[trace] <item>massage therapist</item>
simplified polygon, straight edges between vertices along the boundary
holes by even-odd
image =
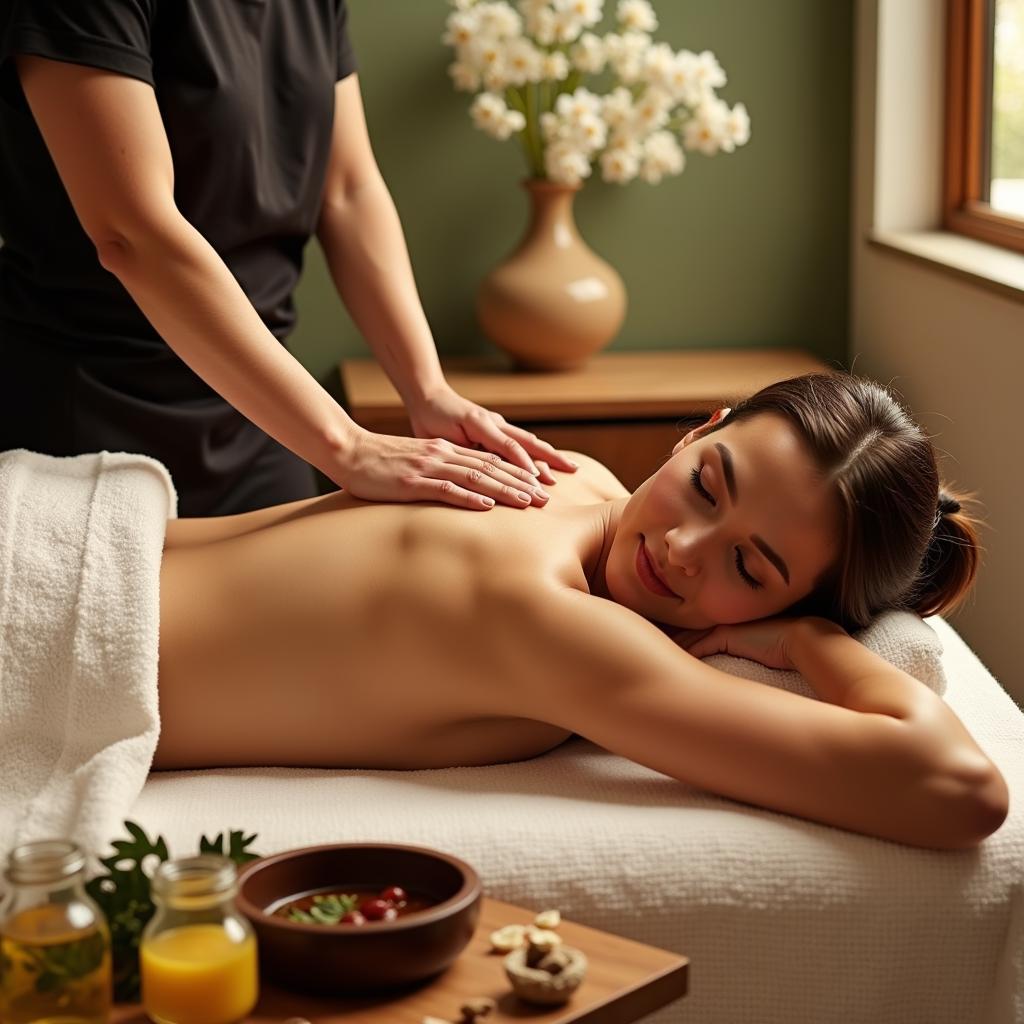
[[[544,441],[455,393],[445,380],[417,292],[399,219],[371,151],[342,0],[8,0],[0,41],[0,450],[22,447],[57,456],[107,449],[140,452],[157,457],[173,473],[182,516],[231,514],[317,494],[311,465],[357,497],[376,500],[438,500],[473,509],[544,504],[548,466],[570,470],[574,465]],[[338,292],[405,403],[415,438],[378,435],[359,428],[284,347],[295,320],[293,297],[306,242],[316,232]]]

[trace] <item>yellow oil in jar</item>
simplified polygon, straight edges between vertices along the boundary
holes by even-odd
[[[112,988],[109,943],[105,930],[95,924],[85,929],[76,929],[69,923],[65,906],[49,904],[26,909],[8,921],[0,934],[0,1020],[5,1024],[106,1024],[111,1005]]]
[[[258,963],[255,937],[250,933],[239,941],[222,924],[194,924],[170,929],[143,940],[140,955],[143,1005],[148,1015],[159,1024],[228,1024],[246,1016],[256,1004],[258,993]]]

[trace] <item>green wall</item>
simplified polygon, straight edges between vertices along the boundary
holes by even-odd
[[[661,25],[655,36],[678,49],[713,50],[730,78],[719,94],[730,103],[745,102],[752,120],[752,138],[744,148],[710,158],[688,152],[685,172],[654,187],[638,180],[622,188],[591,178],[576,201],[576,220],[585,240],[623,274],[629,297],[628,316],[612,350],[798,344],[834,361],[845,359],[847,336],[852,30],[852,0],[654,0]],[[527,199],[517,183],[526,173],[518,141],[498,142],[474,129],[466,112],[472,95],[454,91],[445,72],[452,53],[440,40],[449,6],[446,0],[349,0],[351,30],[373,147],[403,223],[422,300],[442,355],[493,352],[474,322],[473,306],[478,279],[513,247],[525,225]],[[298,294],[300,321],[291,347],[300,360],[330,387],[339,357],[368,351],[334,291],[315,240],[307,249],[307,266]],[[606,24],[615,0],[605,0]]]

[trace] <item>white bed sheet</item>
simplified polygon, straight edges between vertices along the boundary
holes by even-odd
[[[538,908],[557,906],[571,919],[690,956],[690,994],[647,1019],[653,1024],[832,1024],[1023,1024],[1024,1015],[1024,716],[950,625],[937,617],[927,620],[942,641],[947,700],[1008,780],[1012,813],[1001,829],[975,851],[937,853],[872,839],[707,795],[576,738],[541,758],[509,765],[410,772],[244,769],[152,774],[131,813],[133,819],[167,837],[173,854],[193,853],[198,835],[233,828],[257,832],[260,853],[324,842],[377,841],[420,843],[447,849],[475,864],[488,895]]]

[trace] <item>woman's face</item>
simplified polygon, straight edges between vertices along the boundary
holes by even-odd
[[[649,619],[684,628],[702,628],[777,615],[810,592],[818,576],[833,563],[838,550],[839,503],[833,487],[823,484],[795,429],[780,415],[768,413],[726,426],[706,437],[700,427],[681,441],[666,464],[636,490],[625,506],[606,562],[605,581],[610,597]]]

